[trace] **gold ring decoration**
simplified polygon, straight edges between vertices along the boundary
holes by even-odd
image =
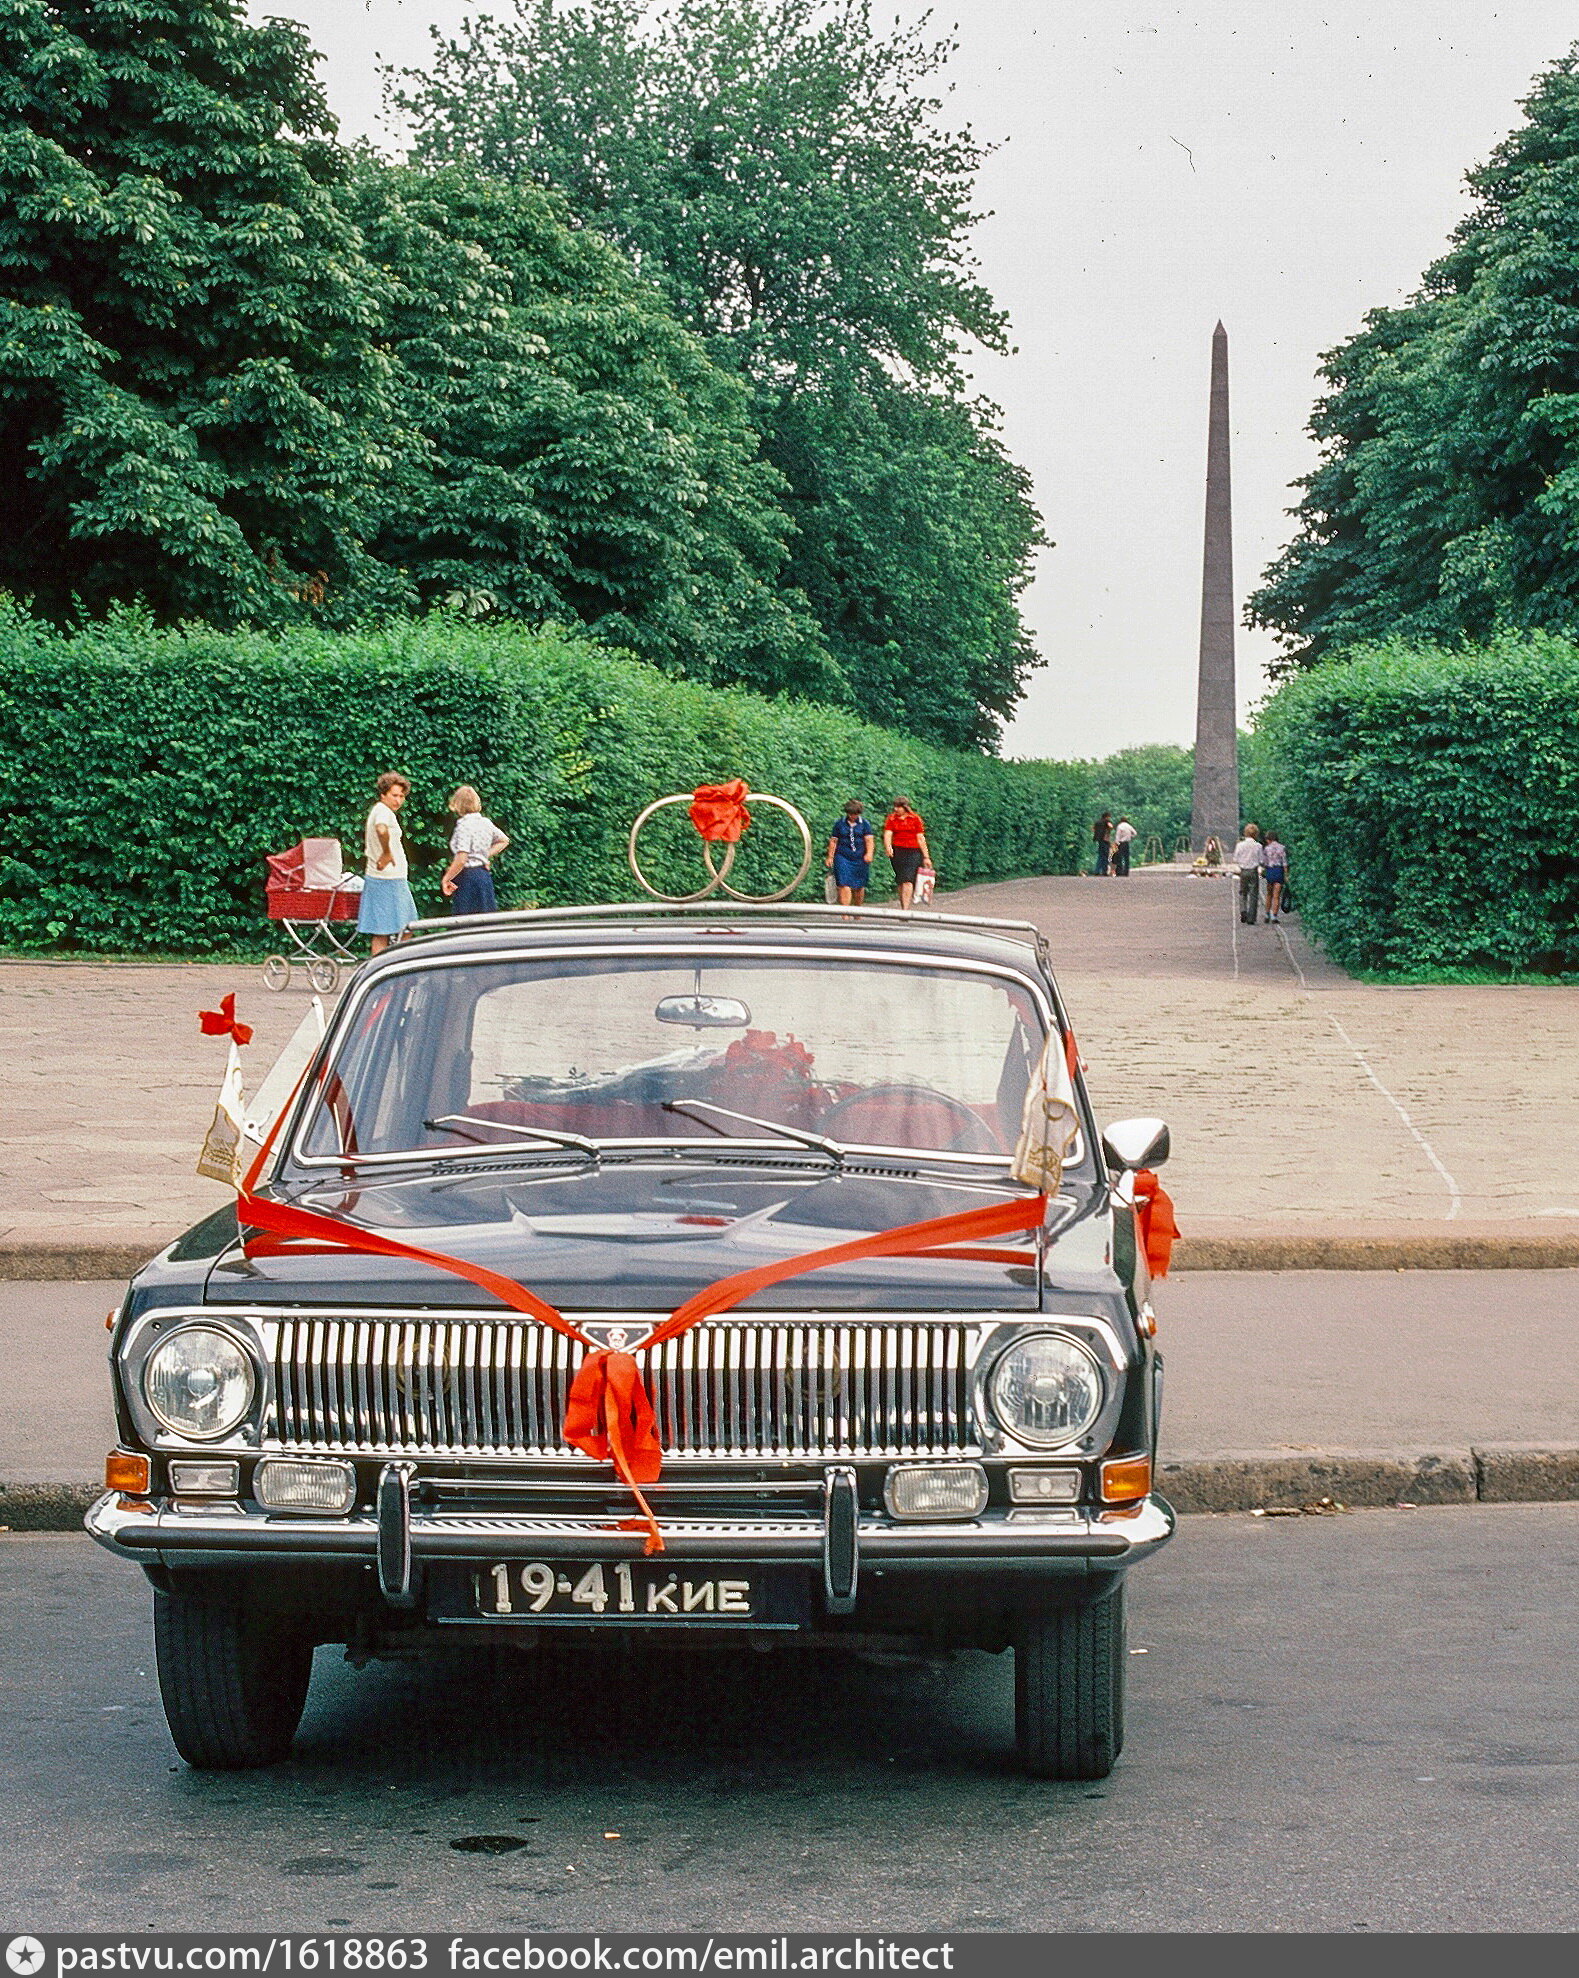
[[[743,904],[771,904],[785,899],[800,886],[811,866],[814,845],[809,825],[797,808],[782,798],[750,791],[742,778],[726,784],[700,786],[694,793],[665,796],[648,805],[633,822],[628,839],[628,863],[639,885],[651,896],[671,905],[702,902],[720,891]],[[758,895],[741,891],[727,883],[740,840],[752,822],[746,798],[753,804],[764,804],[785,813],[799,830],[803,854],[794,876],[778,889]],[[702,843],[702,855],[709,882],[692,893],[674,894],[661,891],[642,871],[637,850],[639,833],[652,817],[665,808],[686,805]],[[723,855],[716,863],[712,847],[723,844]]]

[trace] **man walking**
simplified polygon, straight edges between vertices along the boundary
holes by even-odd
[[[1130,877],[1131,845],[1137,834],[1137,827],[1122,813],[1113,833],[1113,846],[1111,869],[1113,876]]]
[[[1251,822],[1244,825],[1242,837],[1233,850],[1232,861],[1239,869],[1240,919],[1244,924],[1255,925],[1258,919],[1261,873],[1266,861],[1258,826]]]

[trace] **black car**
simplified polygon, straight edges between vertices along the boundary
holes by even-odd
[[[160,1683],[177,1748],[198,1767],[266,1765],[290,1750],[318,1643],[344,1643],[355,1660],[436,1640],[530,1629],[725,1631],[767,1646],[804,1635],[1015,1651],[1019,1751],[1033,1775],[1093,1779],[1109,1772],[1123,1742],[1125,1572],[1171,1536],[1173,1512],[1151,1489],[1162,1381],[1129,1173],[1166,1158],[1167,1130],[1151,1119],[1097,1132],[1042,939],[1030,926],[877,910],[633,907],[508,914],[426,929],[359,969],[284,1116],[252,1197],[196,1226],[134,1278],[114,1328],[112,1363],[121,1442],[88,1530],[152,1580]],[[625,1408],[651,1408],[662,1473],[644,1484],[566,1428],[578,1368],[626,1369]],[[1052,1064],[1070,1129],[1049,1187],[1017,1180],[1017,1147]],[[719,1283],[699,1321],[647,1347],[665,1321]]]

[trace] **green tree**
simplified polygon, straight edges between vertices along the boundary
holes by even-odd
[[[1403,307],[1372,312],[1361,332],[1322,361],[1326,392],[1311,422],[1323,459],[1302,485],[1298,532],[1250,604],[1251,619],[1282,634],[1294,666],[1362,642],[1399,634],[1422,639],[1483,639],[1506,629],[1579,629],[1579,54],[1570,53],[1539,77],[1525,105],[1527,120],[1468,181],[1475,205],[1443,258],[1427,271],[1419,296]]]
[[[1190,834],[1194,751],[1180,746],[1156,744],[1129,748],[1089,764],[1092,814],[1107,809],[1116,817],[1126,813],[1140,834],[1136,852],[1143,852],[1151,837],[1160,839],[1165,856],[1172,857],[1176,840]]]
[[[381,286],[339,201],[345,174],[303,34],[285,22],[247,25],[239,0],[10,0],[0,11],[0,502],[0,582],[55,612],[139,594],[162,613],[275,623],[323,609],[333,617],[410,601],[407,585],[366,551],[375,488],[411,443],[394,413],[388,356],[376,339]]]
[[[717,366],[608,241],[567,225],[557,194],[483,178],[468,168],[391,168],[365,160],[351,185],[349,207],[385,280],[381,333],[394,360],[394,384],[405,422],[425,438],[382,492],[374,552],[407,575],[421,601],[534,620],[582,621],[601,638],[679,673],[774,691],[837,694],[841,684],[810,619],[776,584],[785,555],[782,481],[760,456],[741,381]]]
[[[942,741],[991,743],[1035,657],[1017,609],[1041,535],[1024,476],[1003,454],[991,408],[966,397],[961,352],[970,344],[1006,349],[1006,323],[977,277],[969,246],[974,179],[984,154],[971,135],[946,129],[932,82],[951,49],[920,27],[875,31],[867,0],[680,0],[654,20],[639,0],[517,0],[512,20],[476,19],[457,40],[438,39],[430,72],[401,78],[394,99],[415,124],[417,159],[469,162],[494,175],[562,187],[574,214],[624,247],[667,292],[680,317],[748,381],[765,454],[787,476],[797,537],[783,584],[807,599],[846,677],[849,703]]]

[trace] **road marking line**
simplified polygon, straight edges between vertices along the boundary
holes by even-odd
[[[1237,883],[1231,879],[1228,891],[1230,910],[1230,925],[1233,967],[1233,979],[1237,982],[1240,978],[1240,961],[1237,934],[1237,927],[1239,919],[1238,890]]]
[[[1458,1219],[1462,1209],[1462,1195],[1457,1183],[1426,1138],[1415,1125],[1406,1109],[1378,1077],[1362,1051],[1336,1016],[1324,1010],[1322,1013],[1348,1047],[1365,1076],[1392,1108],[1447,1188],[1450,1200],[1445,1220]],[[1302,994],[1311,999],[1307,978],[1288,941],[1280,922],[1277,930],[1282,947],[1299,981]]]

